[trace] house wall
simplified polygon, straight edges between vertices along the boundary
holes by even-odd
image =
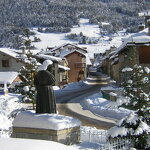
[[[150,53],[148,53],[146,52],[148,51],[150,52],[150,47],[148,46],[144,46],[141,45],[137,46],[129,46],[123,51],[119,54],[119,61],[117,65],[113,65],[113,67],[112,67],[114,71],[113,72],[113,78],[117,80],[115,81],[121,82],[125,80],[123,79],[130,77],[126,74],[125,76],[122,72],[122,69],[126,67],[131,67],[131,68],[136,64],[143,66],[146,66],[150,68],[150,63],[141,63],[140,61],[142,60],[143,62],[147,60],[148,61],[150,57],[149,56]]]
[[[14,58],[9,56],[2,53],[0,53],[0,71],[19,71],[20,67],[21,69],[21,66],[25,65],[21,62],[19,61],[16,61],[18,60]],[[9,60],[9,67],[2,67],[2,60]]]
[[[77,81],[85,79],[85,73],[86,69],[84,68],[86,68],[85,63],[85,56],[77,52],[74,52],[66,56],[66,58],[68,62],[68,66],[70,69],[68,73],[69,79],[69,83],[72,82],[77,82]]]

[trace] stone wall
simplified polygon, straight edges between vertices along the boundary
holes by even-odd
[[[17,127],[13,127],[13,132],[11,136],[11,137],[16,138],[20,138],[35,139],[48,140],[58,142],[63,144],[70,145],[77,143],[79,143],[80,139],[80,127],[74,127],[67,129],[59,130],[43,129],[33,128]]]

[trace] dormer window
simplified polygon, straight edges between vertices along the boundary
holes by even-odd
[[[2,60],[2,67],[9,67],[9,60]]]

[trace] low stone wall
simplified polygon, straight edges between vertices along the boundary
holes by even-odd
[[[103,98],[108,99],[106,100],[116,101],[117,100],[117,96],[115,95],[118,95],[114,93],[113,95],[113,92],[115,91],[111,90],[102,90],[101,93],[102,91]]]
[[[36,139],[46,140],[55,141],[66,145],[70,145],[74,144],[79,143],[80,139],[80,126],[78,127],[74,127],[66,129],[59,130],[43,129],[33,128],[17,127],[13,127],[13,132],[11,136],[11,137],[15,138],[19,138]]]

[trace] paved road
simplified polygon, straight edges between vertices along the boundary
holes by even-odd
[[[82,125],[87,126],[97,127],[99,129],[107,129],[113,126],[114,126],[115,121],[102,117],[94,115],[94,114],[87,110],[83,110],[80,104],[80,101],[84,99],[84,98],[100,91],[101,86],[99,85],[88,85],[90,86],[81,87],[83,88],[73,91],[71,90],[68,95],[68,91],[61,93],[56,93],[57,104],[57,108],[60,114],[65,115],[71,116],[79,119],[82,123]]]

